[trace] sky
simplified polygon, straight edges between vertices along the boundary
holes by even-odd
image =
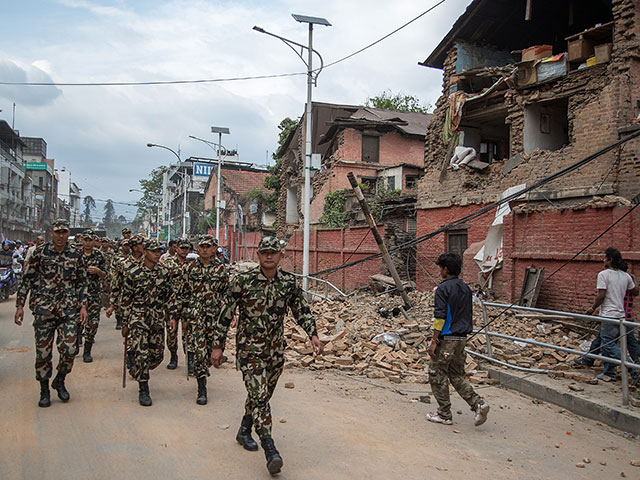
[[[439,0],[290,0],[25,0],[2,3],[3,32],[0,36],[0,82],[89,83],[140,82],[213,79],[306,72],[306,67],[297,55],[279,40],[252,30],[253,25],[306,45],[309,27],[292,19],[291,13],[326,18],[333,26],[315,26],[313,44],[327,64],[346,56],[375,41],[432,7]],[[44,138],[48,145],[48,158],[54,158],[57,169],[65,167],[82,192],[98,201],[94,218],[101,217],[105,199],[114,200],[118,213],[132,219],[136,208],[124,204],[135,202],[141,194],[128,191],[139,187],[138,179],[146,178],[152,169],[177,160],[168,150],[146,147],[147,143],[161,144],[179,152],[182,159],[193,156],[215,157],[216,153],[206,144],[190,139],[190,135],[217,142],[217,135],[210,134],[211,126],[229,127],[231,134],[222,136],[225,148],[238,149],[240,161],[264,165],[277,147],[278,125],[284,117],[299,118],[304,112],[307,90],[305,74],[267,79],[175,85],[101,86],[28,86],[0,85],[0,119],[14,125],[22,136]],[[471,0],[447,0],[431,12],[370,49],[322,71],[313,90],[313,101],[358,105],[386,90],[417,96],[423,103],[434,105],[442,89],[442,71],[420,66],[462,13]]]

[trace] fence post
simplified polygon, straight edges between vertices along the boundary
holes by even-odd
[[[488,318],[486,306],[483,300],[479,298],[482,307],[483,321],[485,333],[486,343],[486,349],[487,355],[491,358],[493,358],[492,354],[492,350],[488,324]]]
[[[627,360],[627,344],[626,327],[624,324],[625,317],[620,319],[620,340],[621,362],[621,373],[622,395],[622,403],[625,407],[629,402],[628,371],[626,364]]]

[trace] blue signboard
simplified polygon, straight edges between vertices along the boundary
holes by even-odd
[[[194,171],[193,175],[196,176],[209,177],[213,168],[216,166],[212,164],[199,163],[195,162],[197,163],[194,163]]]

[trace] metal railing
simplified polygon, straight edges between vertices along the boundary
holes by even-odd
[[[624,319],[618,319],[560,311],[489,302],[485,302],[480,299],[479,301],[482,307],[483,320],[484,326],[473,333],[480,333],[484,332],[486,341],[486,356],[473,351],[467,350],[470,354],[516,369],[537,373],[545,373],[549,370],[529,369],[512,365],[493,358],[491,342],[491,337],[501,338],[525,343],[573,354],[577,354],[585,358],[597,359],[621,366],[622,400],[622,405],[628,405],[629,399],[628,368],[640,370],[640,365],[627,360],[627,327],[640,327],[640,323],[630,322]],[[487,306],[501,308],[540,313],[545,314],[613,324],[618,325],[620,329],[619,337],[620,341],[621,359],[619,360],[600,355],[537,341],[530,338],[522,338],[493,332],[489,330]],[[634,330],[630,330],[631,334],[635,334]]]
[[[327,280],[315,277],[308,276],[309,282],[309,289],[304,291],[310,295],[322,298],[326,300],[331,300],[329,293],[330,289],[336,292],[340,296],[346,298],[353,295],[357,303],[357,290],[349,294],[344,293],[337,287]],[[311,282],[315,282],[316,287],[319,284],[323,285],[323,293],[319,293],[311,289]],[[301,279],[303,276],[302,274],[292,273],[295,276]]]

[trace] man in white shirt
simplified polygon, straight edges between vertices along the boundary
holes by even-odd
[[[585,312],[590,316],[600,306],[600,316],[617,319],[625,319],[624,298],[628,290],[633,297],[638,295],[639,289],[630,275],[622,270],[623,262],[620,252],[611,246],[605,252],[604,270],[598,273],[597,280],[597,295],[593,305]],[[619,325],[602,321],[600,331],[602,355],[615,359],[620,360],[621,352],[617,342],[620,335]],[[615,378],[615,364],[604,362],[604,372],[597,377],[603,379]]]

